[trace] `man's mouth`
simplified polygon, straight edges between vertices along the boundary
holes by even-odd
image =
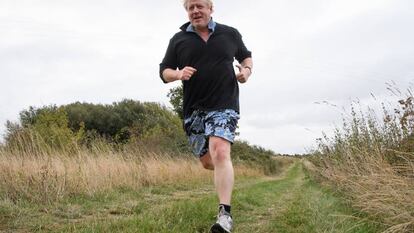
[[[200,16],[197,16],[193,17],[193,20],[197,20],[203,18]]]

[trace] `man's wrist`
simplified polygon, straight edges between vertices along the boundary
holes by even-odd
[[[181,70],[176,70],[176,80],[181,80],[182,78]]]

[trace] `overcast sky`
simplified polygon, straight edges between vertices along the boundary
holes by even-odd
[[[335,125],[341,122],[341,108],[349,106],[351,100],[357,99],[366,104],[373,102],[372,92],[379,100],[392,98],[384,83],[394,81],[400,89],[407,88],[414,80],[414,0],[262,0],[258,1],[238,0],[216,0],[213,16],[215,21],[235,27],[241,32],[246,45],[253,53],[254,65],[253,74],[247,83],[240,85],[241,104],[240,139],[282,153],[304,153],[314,147],[316,138],[321,137],[322,131],[330,133]],[[63,105],[77,101],[95,103],[111,103],[127,98],[143,101],[154,101],[169,105],[166,95],[170,89],[179,83],[164,85],[158,76],[158,69],[169,40],[182,24],[188,21],[180,0],[154,0],[150,1],[128,0],[0,0],[0,132],[4,133],[5,120],[17,121],[19,112],[31,106],[39,107],[51,104]],[[325,100],[331,104],[316,104]]]

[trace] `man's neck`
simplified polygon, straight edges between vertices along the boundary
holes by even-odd
[[[209,29],[207,25],[206,27],[200,27],[202,28],[194,27],[194,30],[198,33],[209,33]]]

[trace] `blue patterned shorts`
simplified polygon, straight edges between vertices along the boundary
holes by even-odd
[[[235,110],[229,109],[222,110],[212,111],[207,111],[195,110],[192,115],[184,120],[184,128],[189,138],[189,142],[193,152],[196,156],[201,157],[208,152],[209,142],[209,137],[214,136],[222,138],[232,143],[234,142],[236,128],[237,128],[238,119],[240,118],[239,114]]]

